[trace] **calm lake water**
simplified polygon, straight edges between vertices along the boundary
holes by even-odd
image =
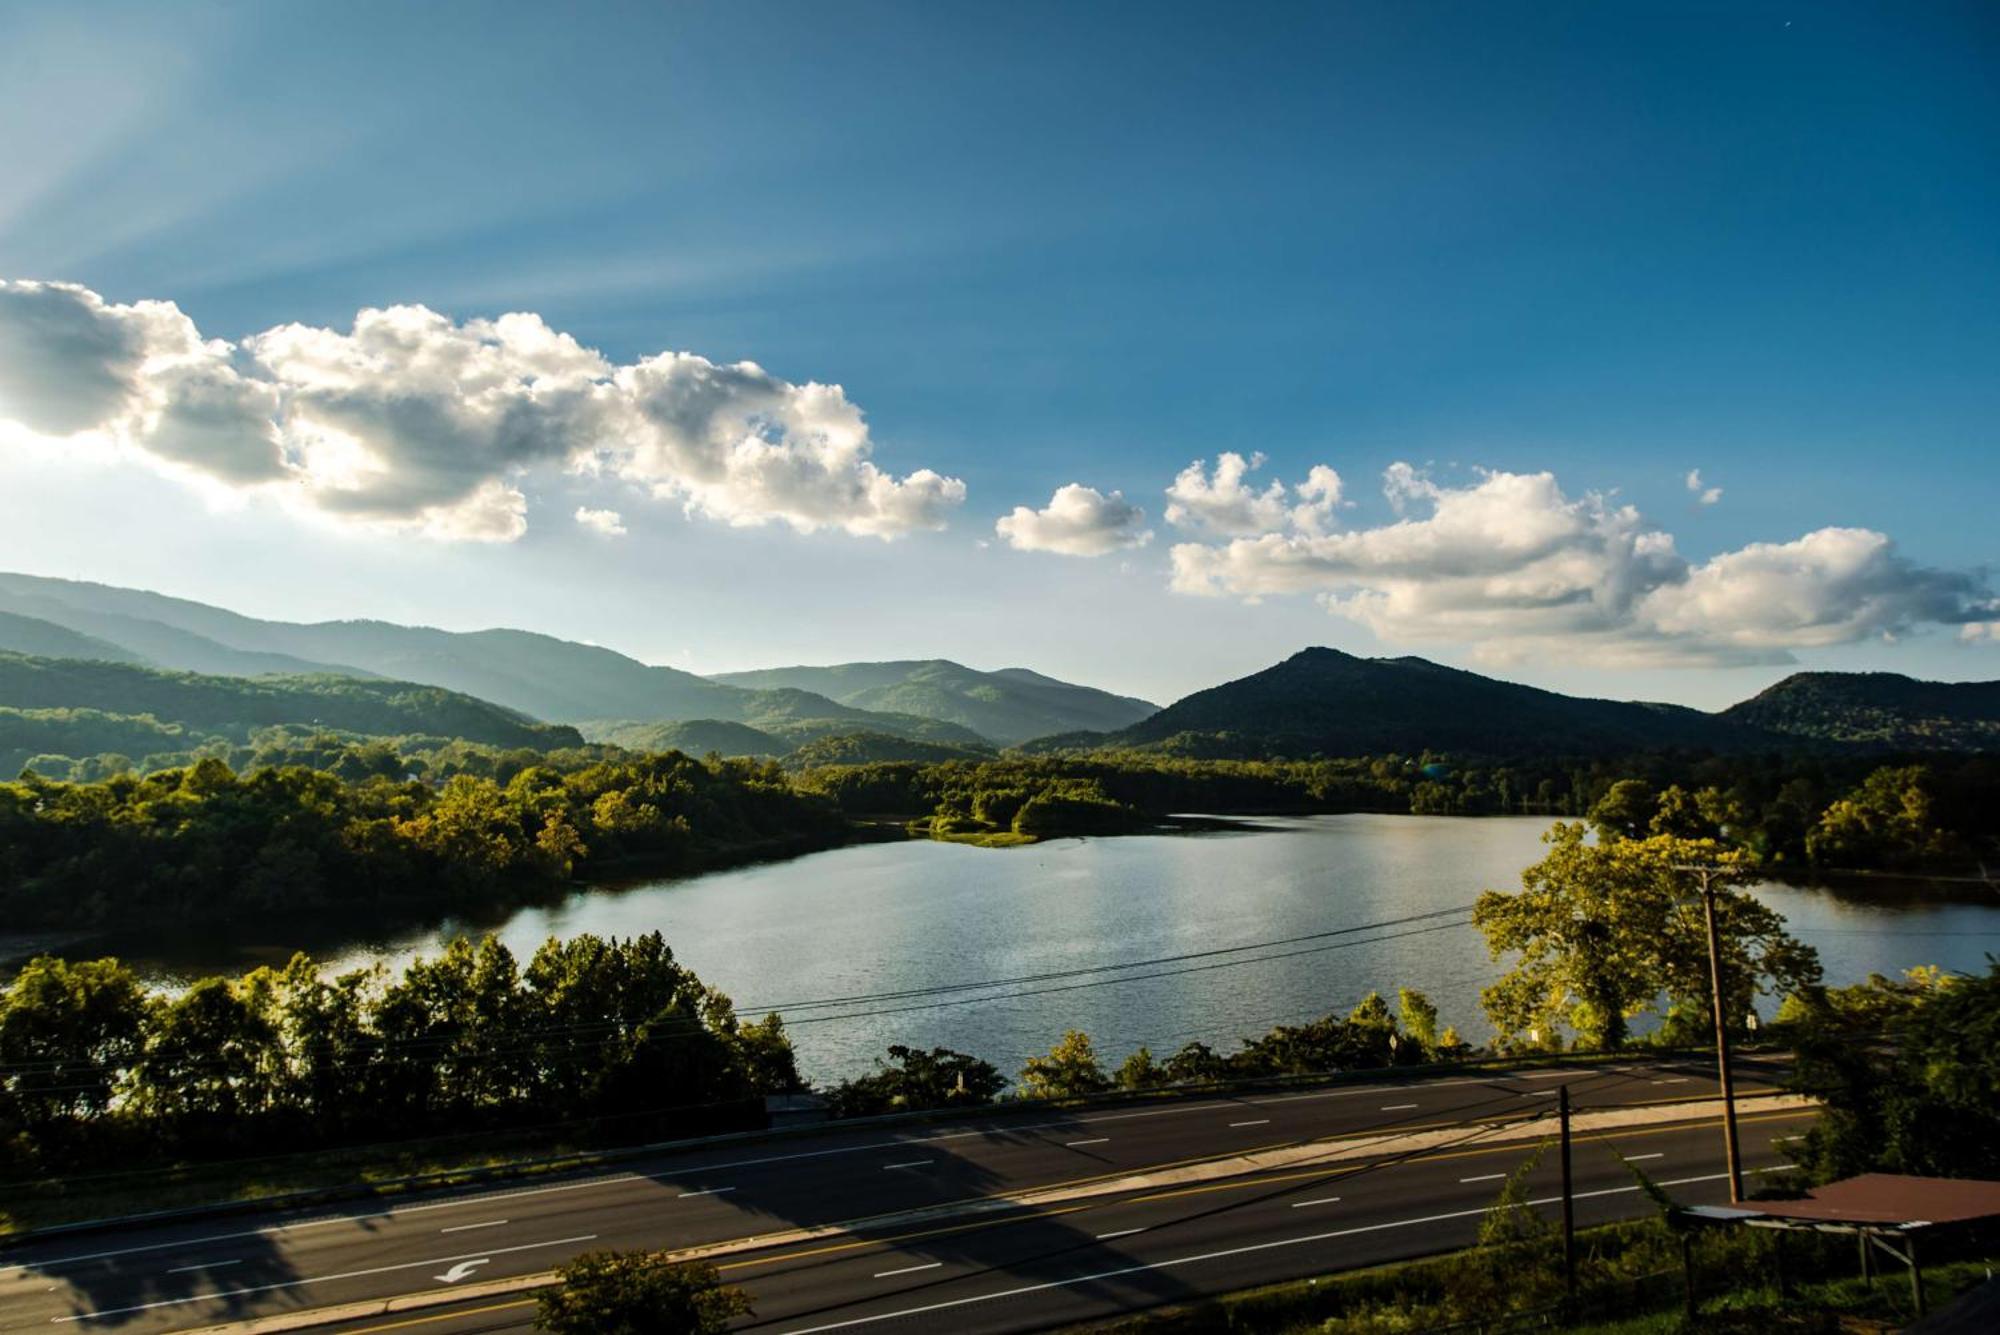
[[[1488,1035],[1476,994],[1499,973],[1470,926],[1408,934],[1425,923],[1118,973],[1062,977],[955,995],[963,1004],[935,1006],[936,997],[888,999],[810,1010],[799,1003],[1052,974],[1289,938],[1468,905],[1483,887],[1516,888],[1520,870],[1538,858],[1545,818],[1446,818],[1358,814],[1257,820],[1241,831],[1058,841],[1020,849],[992,850],[924,841],[872,844],[681,880],[581,892],[554,908],[525,909],[490,923],[454,922],[394,936],[300,938],[281,925],[250,935],[73,942],[65,954],[119,953],[159,984],[279,962],[301,946],[338,967],[406,960],[461,932],[496,931],[523,960],[549,935],[664,933],[681,959],[751,1014],[784,1007],[808,1076],[825,1080],[862,1071],[890,1043],[949,1046],[988,1057],[1010,1072],[1070,1027],[1084,1028],[1114,1062],[1142,1043],[1161,1053],[1196,1038],[1222,1047],[1272,1026],[1350,1007],[1369,991],[1418,986],[1473,1040]],[[1824,890],[1771,884],[1757,890],[1823,958],[1830,983],[1925,964],[1983,971],[1987,951],[2000,952],[2000,903],[1861,899]]]

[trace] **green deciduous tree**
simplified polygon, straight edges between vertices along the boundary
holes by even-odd
[[[1716,915],[1722,944],[1726,1015],[1742,1024],[1759,993],[1785,994],[1819,982],[1817,954],[1789,936],[1780,917],[1741,889],[1754,875],[1745,855],[1707,840],[1686,840],[1664,835],[1590,842],[1582,825],[1558,823],[1545,838],[1550,852],[1523,874],[1520,893],[1485,892],[1473,912],[1493,957],[1517,956],[1509,973],[1482,993],[1482,1002],[1504,1045],[1554,1046],[1569,1032],[1584,1047],[1615,1047],[1626,1039],[1631,1018],[1653,1009],[1660,999],[1694,1008],[1704,1006],[1710,991],[1704,916],[1690,874],[1676,868],[1698,864],[1716,868]]]
[[[1008,1082],[996,1067],[973,1056],[940,1047],[927,1051],[894,1044],[887,1049],[887,1061],[878,1060],[875,1072],[839,1084],[829,1095],[838,1116],[873,1115],[897,1111],[985,1104],[997,1098]]]
[[[1118,1088],[1125,1090],[1141,1090],[1155,1087],[1165,1083],[1167,1078],[1163,1068],[1154,1059],[1148,1047],[1142,1046],[1128,1056],[1115,1073],[1114,1080]]]
[[[1440,1036],[1438,1028],[1439,1011],[1423,992],[1405,987],[1398,988],[1398,1023],[1402,1036],[1417,1047],[1425,1056],[1435,1055],[1440,1048]]]
[[[539,1293],[535,1327],[555,1335],[720,1335],[734,1318],[752,1313],[749,1297],[740,1289],[722,1284],[717,1268],[707,1263],[672,1263],[656,1252],[606,1252],[585,1253],[558,1269],[559,1285]]]
[[[153,1003],[129,968],[112,959],[72,964],[46,955],[29,961],[0,997],[0,1065],[15,1074],[3,1081],[16,1118],[30,1135],[59,1138],[78,1123],[103,1116],[109,1111],[121,1076],[139,1057]]]
[[[1953,841],[1938,827],[1933,778],[1924,766],[1876,769],[1862,784],[1826,808],[1806,838],[1806,853],[1813,862],[1834,866],[1891,867],[1914,864],[1945,857],[1953,851]]]
[[[1079,1097],[1105,1092],[1112,1084],[1100,1064],[1089,1036],[1078,1030],[1068,1030],[1046,1056],[1030,1058],[1023,1068],[1020,1078],[1022,1092],[1025,1097],[1058,1099]]]
[[[1794,1082],[1821,1100],[1823,1112],[1792,1152],[1819,1181],[1872,1171],[1953,1177],[2000,1178],[2000,960],[1990,960],[1987,973],[1967,978],[1920,969],[1900,983],[1878,978],[1854,987],[1810,994],[1783,1015],[1795,1035],[1798,1058]]]

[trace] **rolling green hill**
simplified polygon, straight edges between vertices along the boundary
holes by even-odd
[[[948,660],[916,660],[781,668],[715,675],[714,680],[746,688],[783,687],[813,692],[859,709],[924,717],[955,724],[1004,746],[1053,733],[1081,730],[1114,730],[1136,723],[1157,710],[1152,703],[1064,682],[1021,668],[982,672]]]
[[[1432,751],[1494,756],[1609,754],[1668,749],[1745,750],[1770,743],[1769,736],[1742,724],[1679,706],[1575,698],[1486,677],[1415,658],[1365,659],[1326,648],[1311,648],[1259,673],[1191,695],[1133,726],[1107,734],[1043,739],[1033,750],[1097,746],[1158,748],[1213,758],[1272,756],[1354,756]]]
[[[927,740],[981,742],[984,737],[957,722],[918,711],[899,712],[844,703],[782,682],[748,688],[644,663],[611,650],[511,628],[461,633],[368,620],[305,624],[260,620],[190,601],[138,590],[18,574],[0,574],[0,608],[106,641],[157,667],[230,675],[332,673],[428,684],[498,704],[536,718],[571,723],[587,720],[713,720],[784,729],[789,744],[834,731],[874,731]]]
[[[187,735],[245,741],[256,729],[286,724],[376,736],[423,734],[512,748],[548,749],[582,744],[573,728],[542,724],[482,700],[425,685],[324,675],[250,678],[208,676],[113,663],[0,653],[0,706],[6,707],[23,738],[6,737],[7,720],[0,717],[0,751],[31,744],[25,735],[32,722],[36,737],[45,740],[54,721],[46,711],[91,711],[125,720],[121,727],[146,731],[135,719],[178,728]],[[107,727],[106,720],[85,715],[95,729]],[[34,744],[36,752],[54,748]]]
[[[1723,718],[1785,736],[1902,751],[2000,751],[2000,682],[1945,683],[1921,681],[1897,673],[1797,673],[1722,713]]]

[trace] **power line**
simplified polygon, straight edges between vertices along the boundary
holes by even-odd
[[[866,1019],[949,1006],[1020,998],[1271,961],[1462,927],[1465,922],[1440,922],[1408,932],[1391,933],[1270,955],[1215,961],[1214,957],[1309,941],[1351,937],[1399,925],[1425,922],[1470,911],[1468,905],[1279,939],[1124,962],[1001,979],[792,1003],[782,1006],[745,1005],[740,1013],[823,1009],[853,1005],[864,1001],[914,999],[935,996],[949,999],[870,1010],[849,1010],[785,1020],[787,1028],[847,1019]],[[458,1030],[437,1034],[399,1038],[357,1035],[356,1045],[369,1053],[448,1048],[471,1039],[533,1039],[565,1035],[573,1038],[635,1030],[649,1023],[611,1020],[567,1025]],[[952,995],[1012,986],[1018,983],[1081,977],[1204,959],[1214,962],[1194,967],[1102,978],[1060,986],[969,997]],[[0,1067],[0,1076],[62,1071],[122,1070],[143,1060],[142,1056],[129,1063],[103,1063],[58,1057]],[[483,1059],[537,1050],[533,1045],[497,1048],[485,1047],[466,1053]],[[337,1047],[335,1041],[320,1039],[292,1051],[300,1058]],[[714,1031],[692,1016],[685,1027],[688,1038]],[[653,1028],[653,1037],[668,1038],[678,1035]]]
[[[1182,969],[1095,980],[1045,988],[970,997],[958,997],[870,1011],[850,1011],[785,1021],[787,1028],[875,1018],[992,1001],[1004,1001],[1215,970],[1322,953],[1462,927],[1465,923],[1447,922],[1401,932],[1325,944],[1296,951],[1245,959],[1217,961]],[[466,1061],[489,1062],[497,1058],[544,1052],[541,1044],[529,1043],[510,1047],[469,1049],[454,1056]],[[143,1054],[129,1064],[59,1063],[42,1069],[51,1073],[94,1070],[119,1074],[144,1063]],[[651,1030],[648,1039],[689,1040],[716,1036],[716,1032],[693,1020],[683,1028],[672,1031]],[[177,1064],[176,1071],[233,1068],[238,1064],[227,1058],[206,1058]],[[394,1049],[387,1043],[361,1049],[338,1063],[349,1068]],[[23,1092],[42,1094],[93,1092],[97,1085],[29,1087]],[[437,1048],[455,1039],[414,1041],[413,1045]],[[574,1052],[577,1044],[573,1038],[568,1051]]]
[[[462,1139],[519,1135],[562,1127],[652,1117],[668,1113],[731,1106],[743,1100],[710,1100],[598,1115],[586,1115],[551,1122],[518,1126],[501,1125],[469,1132],[440,1134],[399,1141],[336,1143],[291,1155],[259,1155],[233,1159],[201,1161],[67,1177],[24,1180],[0,1186],[53,1186],[126,1178],[192,1173],[251,1164],[272,1164],[282,1159],[331,1153],[350,1154],[368,1150],[386,1151]],[[1218,1097],[1228,1097],[1227,1085],[1216,1088],[1201,1084],[1161,1087],[1157,1092],[1169,1095],[1177,1090],[1198,1097],[1212,1093]],[[1006,1110],[1004,1100],[987,1104],[927,1110],[935,1112],[957,1111],[972,1115]],[[1396,1118],[1373,1124],[1358,1135],[1386,1128],[1412,1119]],[[1337,1071],[1294,1073],[1290,1078],[1354,1074]],[[1514,1091],[1505,1091],[1490,1101],[1513,1107]],[[1397,1067],[1364,1068],[1383,1077],[1393,1077]],[[1486,1103],[1476,1103],[1461,1111],[1485,1107]]]
[[[1446,922],[1358,940],[1346,940],[1298,950],[1248,959],[1218,961],[1186,968],[1084,982],[1018,992],[1004,992],[987,996],[949,999],[881,1010],[806,1017],[785,1022],[787,1028],[852,1018],[870,1018],[949,1006],[1020,999],[1051,994],[1275,961],[1367,945],[1440,931],[1461,929],[1470,923],[1465,922]]]
[[[1475,906],[1467,904],[1371,923],[1265,941],[1131,961],[976,982],[863,994],[848,997],[769,1005],[745,1005],[745,1011],[817,1009],[840,1004],[902,999],[914,996],[1028,983],[1185,961],[1287,945],[1420,922],[1469,912]]]

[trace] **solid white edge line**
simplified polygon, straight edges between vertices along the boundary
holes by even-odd
[[[31,1269],[46,1271],[61,1266],[128,1255],[373,1220],[640,1181],[667,1181],[670,1177],[687,1175],[688,1168],[672,1173],[617,1172],[583,1180],[504,1192],[482,1193],[367,1212],[332,1215],[189,1240],[179,1240],[56,1258],[46,1261],[0,1265],[0,1275]],[[914,1137],[699,1165],[695,1169],[709,1172],[865,1152],[903,1145],[935,1143],[1002,1132],[1022,1132],[1147,1118],[1205,1113],[1227,1105],[1212,1101],[1165,1108],[1109,1113],[1041,1124],[1007,1125],[999,1121],[928,1137]],[[1234,1102],[1240,1106],[1260,1107],[1295,1102],[1361,1097],[1398,1087],[1431,1090],[1490,1084],[1489,1079],[1465,1078],[1402,1085],[1376,1084],[1295,1094],[1243,1098]],[[1645,1067],[1605,1067],[1606,1072],[1628,1072]]]
[[[94,1321],[133,1313],[327,1282],[364,1277],[406,1269],[419,1268],[528,1250],[592,1241],[599,1236],[592,1234],[527,1244],[327,1275],[305,1277],[281,1282],[156,1301],[132,1306],[76,1314],[52,1319],[53,1325]]]
[[[365,1221],[643,1181],[666,1181],[691,1171],[684,1167],[670,1173],[619,1172],[577,1181],[502,1192],[482,1193],[367,1212],[332,1215],[193,1239],[165,1242],[0,1266],[0,1275],[32,1269],[39,1271],[110,1258]],[[1100,1123],[1211,1112],[1226,1105],[1212,1101],[1167,1108],[1111,1113],[1040,1124],[1008,1125],[999,1121],[928,1137],[915,1137],[697,1165],[695,1171],[709,1172],[865,1152],[905,1145],[936,1143],[1003,1132],[1014,1133]],[[1399,1086],[1377,1084],[1293,1094],[1235,1099],[1238,1106],[1260,1107],[1295,1102],[1361,1097],[1398,1087],[1430,1090],[1491,1084],[1490,1079],[1468,1078]],[[1660,1068],[1605,1067],[1610,1072]]]
[[[1348,1228],[1292,1239],[1255,1244],[1150,1263],[1139,1264],[918,1307],[789,1330],[784,1335],[811,1335],[946,1310],[1130,1275],[1390,1229],[1485,1215],[1489,1208],[1483,1207],[1423,1217]],[[1574,1194],[1572,1200],[1638,1192],[1642,1189],[1636,1185]],[[1727,1180],[1727,1172],[1659,1183],[1663,1187]],[[1559,1203],[1561,1196],[1526,1201],[1535,1206]],[[1748,1170],[1752,1172],[1785,1171],[1777,1168]]]

